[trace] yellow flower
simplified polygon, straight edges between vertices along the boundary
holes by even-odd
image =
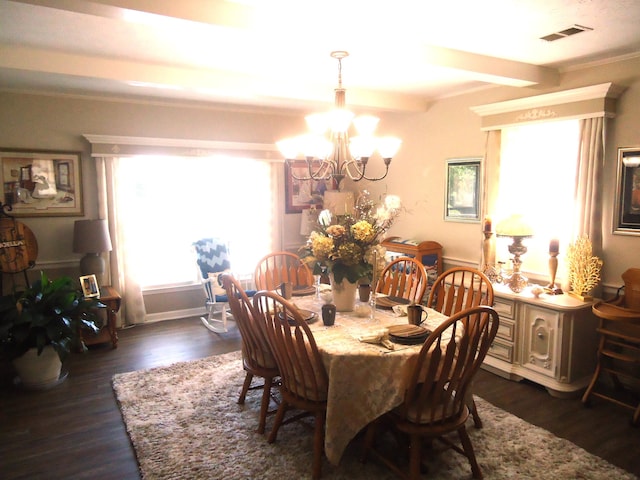
[[[327,234],[335,238],[339,238],[345,235],[346,234],[346,230],[344,226],[342,225],[330,225],[326,230]]]
[[[322,261],[328,259],[334,248],[334,243],[332,238],[323,236],[317,232],[312,232],[311,237],[310,235],[312,254],[318,259]]]
[[[339,246],[337,251],[337,255],[342,262],[346,265],[355,265],[363,261],[363,253],[361,247],[354,243],[348,242]]]
[[[368,222],[364,220],[360,220],[354,224],[351,228],[351,232],[354,238],[358,241],[365,242],[365,243],[373,241],[375,237],[376,233],[372,225]]]

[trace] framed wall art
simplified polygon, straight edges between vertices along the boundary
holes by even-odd
[[[613,231],[614,234],[630,235],[640,235],[640,147],[627,147],[618,149],[618,157],[616,191],[615,200],[615,213]]]
[[[4,205],[11,207],[11,215],[18,217],[53,216],[83,216],[82,181],[80,152],[32,150],[20,150],[0,149],[0,186],[2,190],[1,200]]]
[[[323,201],[324,191],[333,189],[333,182],[330,180],[298,180],[293,176],[302,177],[308,177],[308,171],[307,162],[304,160],[285,161],[285,213],[300,213],[304,210],[314,207],[320,211],[323,207]]]
[[[444,217],[445,221],[466,222],[480,222],[480,217],[481,207],[480,202],[481,196],[482,168],[482,157],[474,157],[472,158],[463,158],[447,159],[446,164],[445,212]]]

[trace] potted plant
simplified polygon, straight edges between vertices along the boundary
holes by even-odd
[[[72,349],[83,347],[80,336],[80,328],[86,328],[98,333],[99,328],[96,324],[97,309],[105,306],[95,298],[85,298],[69,277],[61,277],[51,281],[42,271],[39,279],[23,290],[16,290],[12,294],[0,297],[0,354],[4,360],[11,361],[16,369],[21,382],[27,388],[46,388],[57,384],[60,379],[62,362]]]

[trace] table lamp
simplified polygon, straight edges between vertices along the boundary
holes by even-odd
[[[105,270],[105,261],[99,254],[112,250],[112,246],[106,220],[81,220],[75,221],[74,228],[73,253],[84,253],[85,255],[80,262],[80,270],[83,275],[95,274],[99,286],[102,282],[102,277]]]
[[[514,256],[513,261],[513,272],[509,279],[505,282],[513,292],[519,293],[527,286],[528,280],[521,272],[521,261],[520,256],[527,252],[527,247],[522,243],[524,238],[528,238],[533,236],[533,230],[529,224],[525,221],[522,215],[515,214],[498,223],[496,227],[496,235],[499,237],[511,237],[514,241],[509,247],[509,252]]]

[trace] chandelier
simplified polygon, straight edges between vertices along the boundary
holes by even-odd
[[[308,115],[305,119],[310,133],[276,142],[289,167],[294,160],[302,156],[306,162],[306,173],[301,176],[295,173],[295,169],[290,168],[291,175],[298,180],[336,180],[338,189],[342,180],[347,177],[356,182],[361,180],[378,181],[384,179],[387,175],[391,161],[401,144],[401,140],[394,137],[374,137],[374,131],[379,121],[377,117],[365,115],[354,118],[354,114],[345,108],[346,91],[342,86],[342,59],[350,55],[345,51],[333,51],[330,56],[338,60],[338,86],[335,90],[335,108],[329,112]],[[366,169],[370,158],[376,150],[382,158],[385,166],[384,175],[377,177],[366,176]],[[358,135],[350,138],[349,129],[353,122]]]

